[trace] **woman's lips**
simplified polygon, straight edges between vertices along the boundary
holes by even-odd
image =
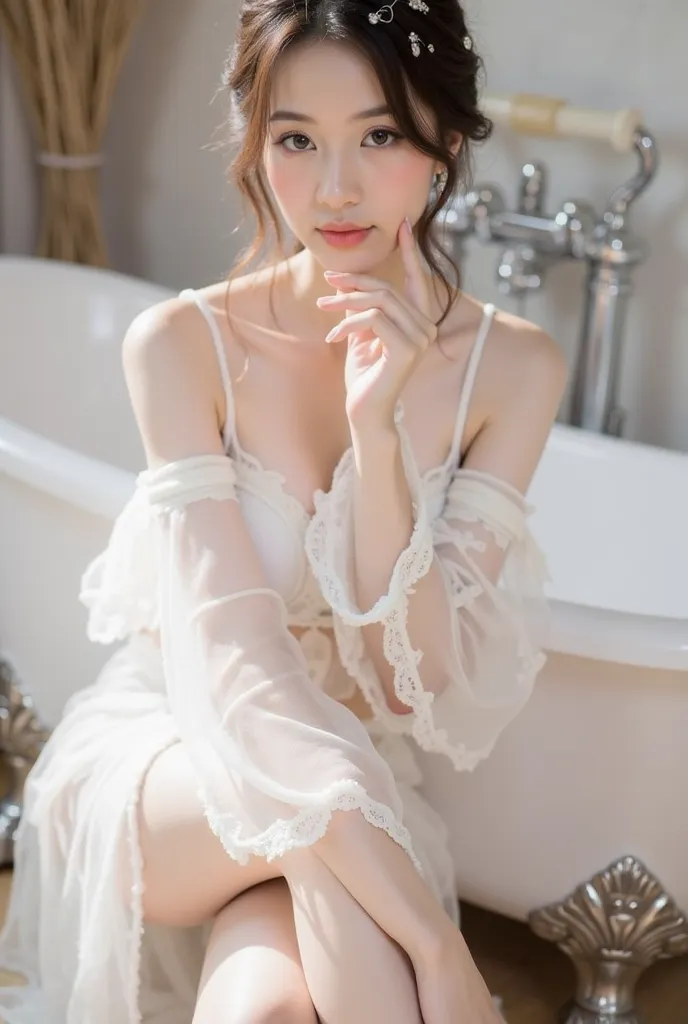
[[[362,243],[368,236],[373,229],[369,228],[350,230],[337,231],[320,229],[320,232],[326,242],[334,247],[343,248],[348,248],[356,246]]]

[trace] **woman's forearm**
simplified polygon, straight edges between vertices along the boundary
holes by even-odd
[[[405,852],[385,831],[368,823],[360,813],[353,811],[335,813],[325,836],[313,846],[313,850],[376,923],[405,950],[414,963],[424,961],[435,950],[438,954],[455,940],[458,929]]]
[[[402,461],[400,438],[395,427],[387,431],[381,431],[374,435],[352,435],[355,467],[353,502],[353,514],[356,591],[359,607],[367,610],[386,592],[392,571],[401,552],[408,546],[414,526],[412,500]]]
[[[399,435],[395,429],[363,437],[354,436],[355,473],[353,503],[354,569],[357,605],[365,611],[387,592],[394,567],[400,555],[409,545],[415,522],[411,495],[402,459]],[[426,574],[417,581],[409,598],[410,615],[417,627],[416,633],[422,639],[428,630],[435,644],[441,644],[443,624],[449,622],[445,586],[438,565],[434,562]],[[383,652],[383,628],[377,623],[361,627],[363,639],[391,709],[398,714],[408,713],[410,709],[396,698],[394,691],[394,668],[387,660]],[[425,680],[426,689],[431,690],[440,685],[441,679],[431,677]]]

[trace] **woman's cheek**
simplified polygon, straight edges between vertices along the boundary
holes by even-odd
[[[383,179],[380,183],[380,192],[389,202],[393,202],[402,211],[400,219],[406,215],[418,217],[427,203],[430,188],[427,158],[421,161],[413,159],[405,159],[400,161],[390,162],[384,173]]]
[[[276,200],[285,216],[299,216],[299,212],[303,207],[304,200],[307,193],[307,177],[303,172],[303,167],[300,171],[296,165],[296,161],[290,161],[289,158],[277,157],[266,162],[266,168],[268,180]]]

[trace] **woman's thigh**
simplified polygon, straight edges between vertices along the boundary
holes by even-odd
[[[145,920],[159,924],[177,926],[194,926],[209,920],[239,894],[258,884],[280,876],[283,870],[279,860],[269,863],[263,858],[254,857],[244,866],[231,859],[209,826],[197,793],[197,779],[182,743],[176,743],[163,751],[153,760],[144,779],[138,804],[138,830],[143,869],[143,914]]]
[[[298,981],[302,978],[322,1024],[376,1024],[387,1019],[399,1024],[421,1024],[413,968],[407,956],[378,926],[311,849],[296,850],[270,863],[263,858],[252,858],[247,865],[239,865],[229,857],[205,819],[197,793],[197,780],[182,745],[177,743],[155,758],[144,780],[138,810],[144,886],[143,907],[145,920],[167,925],[193,926],[213,919],[217,942],[214,954],[209,947],[205,975],[214,974],[213,991],[224,990],[225,1001],[232,990],[230,982],[244,946],[236,932],[229,934],[237,921],[245,921],[244,936],[252,926],[282,939],[282,949],[292,948],[294,926],[300,954]],[[279,914],[272,920],[275,904],[259,893],[280,892]],[[219,966],[223,958],[222,949],[229,950],[233,963],[226,971]],[[280,884],[271,888],[263,884],[280,878]]]
[[[316,1024],[317,1018],[305,979],[296,937],[291,896],[284,879],[277,879],[258,885],[239,895],[216,916],[206,950],[195,1011],[192,1024]]]

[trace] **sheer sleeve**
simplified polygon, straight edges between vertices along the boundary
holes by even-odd
[[[406,435],[400,430],[403,459],[416,517],[409,545],[398,557],[386,592],[367,613],[355,606],[352,544],[353,460],[344,462],[329,494],[319,493],[317,514],[310,528],[307,548],[312,568],[334,613],[337,642],[344,665],[357,682],[376,715],[391,730],[412,734],[422,749],[446,754],[457,770],[471,770],[491,752],[500,733],[524,706],[546,657],[542,652],[547,630],[547,606],[543,591],[547,576],[545,561],[528,528],[527,519],[532,510],[518,490],[488,473],[458,468],[451,474],[442,513],[431,523],[422,483]],[[397,715],[387,706],[382,685],[364,640],[362,626],[380,623],[384,658],[393,668],[394,694],[411,712]]]
[[[87,635],[92,642],[108,644],[123,640],[137,632],[157,632],[160,626],[157,584],[157,570],[151,512],[142,487],[137,486],[115,522],[106,548],[87,567],[82,576],[79,597],[81,603],[88,609]]]
[[[156,560],[159,574],[161,643],[169,703],[178,730],[195,768],[208,821],[230,855],[242,863],[252,854],[273,858],[293,848],[314,843],[325,833],[333,811],[358,809],[370,823],[384,829],[419,865],[413,854],[393,776],[358,718],[312,684],[300,646],[288,631],[283,597],[268,587],[236,498],[233,462],[224,455],[190,457],[141,474],[138,485],[155,521]]]

